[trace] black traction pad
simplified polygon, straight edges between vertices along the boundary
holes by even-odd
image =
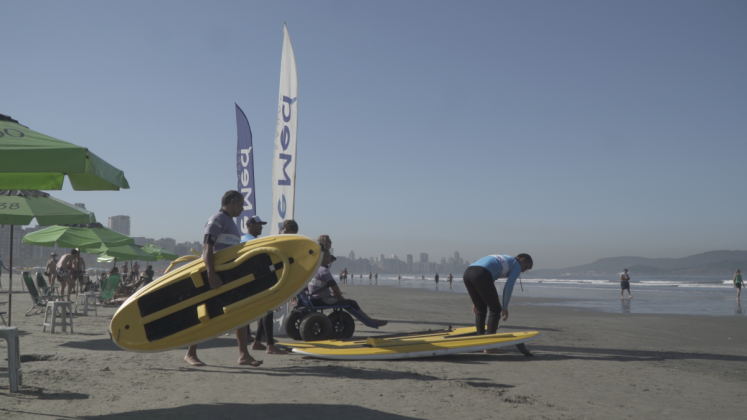
[[[144,327],[147,339],[151,342],[159,340],[199,324],[197,307],[205,303],[210,319],[225,315],[222,308],[265,291],[278,283],[277,271],[283,267],[282,262],[273,265],[270,256],[266,254],[261,254],[247,260],[233,269],[217,272],[224,285],[254,273],[255,279],[245,284],[148,323]],[[157,291],[145,295],[138,300],[138,305],[142,317],[154,313],[211,290],[207,282],[206,272],[201,272],[204,283],[203,287],[196,288],[191,278],[184,279]]]

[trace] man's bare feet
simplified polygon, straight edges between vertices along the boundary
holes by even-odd
[[[251,366],[256,367],[260,366],[263,362],[264,361],[258,361],[251,357],[251,356],[247,355],[240,358],[238,362],[239,365],[247,365]]]
[[[487,349],[483,351],[484,353],[489,354],[503,354],[503,351],[497,348],[495,349]]]
[[[274,345],[268,345],[266,351],[267,354],[283,355],[288,354],[287,352],[282,350],[278,348]]]
[[[189,365],[198,367],[205,366],[207,366],[195,356],[189,355],[185,355],[184,359]]]
[[[382,320],[373,320],[374,323],[378,326],[384,326],[388,324],[388,321]]]
[[[255,341],[254,341],[252,345],[251,350],[266,350],[266,348],[261,342]]]

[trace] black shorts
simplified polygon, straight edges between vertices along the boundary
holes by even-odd
[[[742,284],[741,282],[739,283],[735,283],[735,287],[738,289],[741,289],[742,288]]]
[[[621,281],[621,290],[630,290],[630,282],[628,281]]]

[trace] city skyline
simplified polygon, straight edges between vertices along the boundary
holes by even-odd
[[[5,51],[18,65],[4,67],[7,82],[1,111],[34,130],[86,147],[125,173],[132,189],[113,192],[74,192],[67,183],[51,195],[68,202],[83,202],[103,222],[116,215],[130,215],[132,236],[170,238],[181,243],[201,238],[205,221],[218,210],[223,192],[237,188],[235,103],[244,110],[252,129],[257,215],[268,221],[272,213],[271,175],[276,125],[283,22],[287,23],[298,65],[298,138],[294,216],[303,235],[331,235],[338,250],[354,249],[361,255],[427,253],[446,257],[456,249],[471,258],[492,254],[532,254],[536,269],[573,266],[609,256],[624,255],[670,258],[718,249],[747,249],[743,228],[742,157],[747,155],[747,101],[747,56],[735,52],[747,50],[747,3],[743,2],[434,2],[346,2],[343,8],[334,3],[292,2],[196,2],[175,11],[172,3],[61,3],[5,2],[3,12],[12,18],[0,25],[0,39],[12,39]]]

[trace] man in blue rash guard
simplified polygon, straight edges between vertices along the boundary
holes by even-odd
[[[502,314],[504,322],[508,317],[508,307],[515,282],[521,273],[533,267],[533,259],[527,254],[520,254],[515,257],[504,255],[492,255],[484,257],[476,261],[467,268],[463,276],[463,281],[473,303],[473,311],[478,335],[485,334],[485,324],[487,316],[488,334],[495,334]],[[507,278],[503,291],[503,307],[501,305],[494,282],[500,278]]]

